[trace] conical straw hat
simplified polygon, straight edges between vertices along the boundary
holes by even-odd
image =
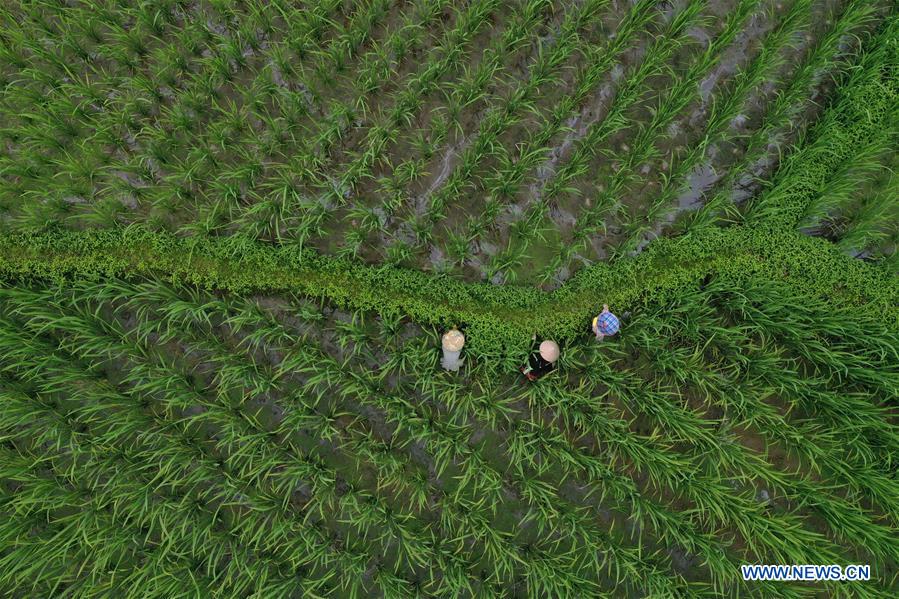
[[[560,353],[559,346],[553,340],[545,340],[540,344],[539,353],[543,359],[549,362],[555,362],[559,357]]]
[[[448,351],[460,351],[464,345],[464,335],[456,329],[452,329],[444,334],[442,337],[442,348]]]

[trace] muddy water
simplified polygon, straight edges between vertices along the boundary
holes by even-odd
[[[731,122],[728,134],[731,139],[711,145],[706,160],[693,169],[682,183],[683,187],[672,210],[660,221],[638,246],[637,251],[646,246],[649,241],[663,233],[679,214],[690,211],[699,206],[705,193],[715,188],[716,183],[742,155],[743,148],[739,142],[740,137],[760,126],[768,102],[781,86],[777,81],[788,78],[793,67],[814,40],[824,32],[829,16],[839,3],[828,0],[814,5],[814,22],[805,33],[796,36],[792,45],[783,52],[784,64],[774,79],[749,97],[743,113]],[[722,61],[711,74],[700,83],[700,100],[692,106],[689,119],[680,119],[672,127],[674,135],[670,141],[668,157],[658,167],[663,171],[669,160],[680,154],[683,148],[697,139],[710,106],[711,99],[734,73],[751,58],[753,48],[757,48],[763,35],[773,27],[773,21],[758,16],[753,19],[752,25],[741,34],[741,43],[729,49]],[[740,178],[740,186],[734,190],[735,199],[741,199],[753,194],[755,179],[768,177],[777,164],[775,159],[784,144],[788,145],[801,129],[797,129],[790,135],[783,135],[772,143],[769,156],[759,161],[750,168],[751,175]],[[643,191],[624,203],[637,206],[646,205],[652,198],[645,193],[653,189],[653,185],[643,185]],[[801,116],[801,122],[815,119],[820,105],[811,104]],[[812,99],[825,93],[826,83],[813,91]],[[786,11],[786,6],[774,7],[774,15]],[[639,211],[632,213],[632,217],[638,217]]]
[[[764,156],[748,165],[745,175],[736,177],[736,183],[727,191],[731,199],[738,205],[753,196],[761,187],[763,181],[770,180],[777,168],[783,149],[792,147],[802,134],[820,115],[833,91],[834,83],[831,77],[826,76],[811,89],[807,100],[799,109],[788,127],[774,132]],[[787,81],[793,68],[809,51],[815,40],[822,35],[840,12],[842,3],[834,0],[827,0],[813,4],[813,21],[811,26],[794,40],[794,44],[784,52],[784,64],[772,81],[750,97],[742,119],[732,124],[730,134],[737,136],[745,132],[751,132],[761,125],[768,105],[777,89]],[[743,148],[738,139],[728,143],[723,155],[722,168],[724,172],[742,156]],[[679,215],[690,211],[689,206],[675,213],[674,218],[665,222],[676,220]],[[846,41],[850,44],[855,40],[851,39]],[[776,87],[774,81],[781,81]]]
[[[292,334],[276,343],[279,349],[264,347],[243,354],[246,331],[236,331],[214,319],[211,336],[246,362],[277,369],[291,350],[310,345],[339,362],[341,373],[362,384],[339,394],[343,383],[319,382],[299,396],[311,373],[286,368],[273,391],[245,394],[238,384],[233,404],[261,424],[273,446],[298,456],[312,454],[334,472],[334,485],[338,498],[355,489],[376,498],[393,513],[409,517],[414,526],[430,526],[437,536],[446,538],[439,500],[441,494],[459,491],[463,500],[476,502],[484,497],[459,488],[468,465],[453,461],[444,473],[437,473],[433,453],[412,430],[452,431],[455,426],[465,427],[458,443],[484,461],[473,466],[495,472],[502,479],[495,513],[486,516],[485,526],[509,534],[506,542],[521,548],[557,539],[557,531],[541,531],[527,516],[534,507],[516,481],[519,474],[550,485],[553,506],[580,509],[587,523],[629,547],[640,546],[646,556],[665,551],[651,560],[666,570],[707,577],[696,555],[659,539],[653,528],[636,519],[630,499],[616,500],[602,471],[592,478],[574,466],[570,474],[550,452],[535,452],[537,467],[511,462],[510,440],[515,430],[544,430],[580,455],[591,457],[633,486],[640,496],[673,512],[685,514],[689,526],[702,534],[721,533],[688,516],[698,507],[683,499],[677,489],[658,489],[646,472],[622,457],[615,447],[620,442],[648,443],[668,449],[657,421],[623,393],[613,392],[600,381],[584,386],[590,379],[582,366],[566,368],[535,386],[526,386],[515,371],[486,378],[470,361],[457,376],[438,370],[439,335],[401,319],[392,322],[373,314],[352,313],[313,301],[260,295],[253,298],[262,314]],[[634,377],[630,383],[671,386],[648,356],[624,338],[598,344],[586,339],[581,347],[583,363],[596,364],[599,360],[615,374]],[[429,495],[423,508],[409,509],[406,494],[379,482],[376,468],[367,457],[357,458],[352,442],[370,433],[374,440],[390,443],[385,452],[400,463],[402,476],[427,481]],[[757,454],[780,473],[804,472],[803,464],[776,442],[769,443],[755,431],[736,428],[721,433],[722,440],[739,442],[751,456]],[[716,468],[739,496],[787,510],[794,507],[768,486]],[[177,363],[196,368],[198,386],[205,389],[216,369],[203,351],[191,351],[190,344],[179,340],[164,348],[166,355],[177,356]],[[342,413],[333,420],[338,436],[328,441],[301,424],[294,430],[275,429],[286,416],[313,412],[323,415]],[[709,429],[723,422],[723,409],[707,406],[707,398],[676,386],[669,400],[694,412]],[[338,514],[309,515],[336,543],[353,537],[353,530]],[[506,413],[493,425],[485,418],[466,414],[460,406],[469,391],[481,399],[480,409],[492,414],[500,403]],[[719,467],[715,456],[693,451],[694,444],[685,441],[670,448],[698,467]],[[300,516],[314,488],[298,480],[295,488],[280,490]],[[580,424],[595,418],[620,424],[622,435],[583,434]],[[371,405],[387,397],[399,400],[408,412],[424,413],[422,420],[408,420]],[[410,357],[410,368],[394,370],[382,383],[374,378],[388,359],[402,352]],[[583,395],[583,419],[566,419],[568,391]],[[121,323],[128,331],[136,325],[135,315],[110,309],[101,316]],[[201,438],[215,443],[218,421],[198,419]],[[808,529],[824,526],[797,505]],[[359,337],[346,343],[348,328],[356,326]],[[789,411],[787,403],[772,399],[779,412]],[[464,547],[478,558],[481,547],[476,544]],[[203,413],[191,408],[178,418]],[[240,495],[235,502],[242,505],[248,498]],[[116,361],[120,373],[128,370]],[[209,402],[222,400],[209,394]],[[561,538],[562,547],[572,539]]]
[[[644,177],[642,188],[626,195],[624,204],[632,207],[628,214],[631,219],[635,219],[651,205],[655,197],[663,188],[662,176],[687,155],[687,150],[700,140],[704,134],[707,118],[714,106],[714,98],[727,91],[733,76],[748,64],[756,54],[764,37],[776,24],[767,10],[749,16],[748,25],[739,32],[734,42],[727,48],[711,71],[699,81],[698,97],[688,106],[683,114],[673,120],[667,131],[668,135],[658,142],[659,156],[650,166],[649,173],[641,173]],[[692,169],[679,185],[683,186],[672,207],[674,214],[698,206],[703,193],[709,189],[725,172],[726,157],[718,146],[714,144],[709,147],[706,159]],[[661,225],[674,217],[669,215],[637,245],[635,253],[639,253],[651,240],[661,234]],[[746,115],[739,115],[732,124],[739,131],[746,126]],[[613,246],[621,241],[613,237],[609,242]],[[725,7],[719,3],[715,9],[721,12]]]
[[[425,212],[430,203],[431,195],[440,189],[458,165],[460,157],[474,140],[472,136],[490,105],[480,99],[462,109],[451,125],[448,136],[443,140],[431,140],[437,144],[422,176],[410,184],[407,189],[407,200],[395,219],[388,219],[388,236],[392,236],[394,224],[403,219],[418,218]],[[503,58],[499,72],[505,76],[492,78],[487,84],[484,94],[494,103],[507,94],[511,84],[521,77],[522,65],[528,62],[529,48],[525,47]],[[447,99],[453,85],[458,83],[461,71],[453,70],[439,84],[442,91],[429,98],[424,107],[415,117],[418,128],[427,136],[430,132],[429,127],[436,117],[444,118],[450,115],[447,109]],[[400,140],[391,150],[390,158],[378,165],[372,180],[361,185],[370,201],[377,203],[379,199],[374,183],[379,177],[390,175],[392,168],[404,160],[417,158],[420,154],[418,146],[410,143],[410,136],[405,131],[400,134]],[[500,18],[493,27],[488,27],[474,40],[472,58],[466,69],[474,71],[480,61],[484,59],[483,50],[499,41],[504,32],[504,21]],[[450,209],[471,212],[474,207],[453,198]],[[547,25],[537,26],[538,34],[545,35]],[[418,251],[424,265],[428,251]]]
[[[412,461],[416,469],[423,469],[430,484],[442,492],[453,492],[463,471],[454,465],[438,476],[430,452],[419,442],[400,442],[406,435],[395,432],[395,424],[387,421],[383,414],[350,398],[340,400],[340,405],[365,418],[379,438],[397,441],[395,453]],[[645,543],[652,544],[654,539],[629,524],[628,514],[615,511],[615,505],[602,501],[587,487],[563,476],[560,470],[551,470],[539,475],[542,480],[560,486],[560,496],[573,505],[584,505],[607,527],[630,529],[643,538]],[[523,522],[531,508],[526,498],[520,496],[519,491],[507,484],[502,491],[503,505],[489,524],[494,528],[512,534],[509,542],[521,545],[545,541],[547,532],[540,533],[533,522]],[[508,469],[508,456],[505,447],[508,432],[503,426],[489,427],[483,422],[472,421],[473,427],[468,442],[469,448],[476,449],[491,467],[500,473]],[[334,327],[352,320],[352,316],[339,310],[325,310],[324,327],[315,327],[315,331],[306,331],[314,336],[316,342],[337,358],[342,356],[341,351],[333,341]],[[391,491],[376,487],[376,482],[371,469],[361,475],[354,474],[345,480],[376,494],[401,513],[405,510]],[[411,383],[416,382],[403,375],[390,386],[417,403],[430,403],[430,399],[412,391]],[[517,380],[509,376],[497,381],[488,391],[501,398],[518,393]],[[356,472],[357,463],[349,460],[341,461],[338,446],[319,449],[336,453],[327,460],[329,466],[336,467],[339,473]],[[279,319],[288,319],[292,308],[280,302],[266,303],[266,308],[280,313]],[[434,504],[421,516],[438,526],[441,510]],[[455,379],[459,379],[459,392],[466,392],[469,384],[464,370]],[[422,332],[403,327],[402,331],[410,333],[405,342],[415,342]],[[442,419],[452,414],[451,406],[435,404]],[[390,342],[382,341],[372,347],[387,347]],[[529,415],[526,407],[522,406],[521,418]],[[342,529],[335,523],[328,523],[329,528]],[[368,328],[378,327],[373,320]],[[434,345],[435,358],[438,350]],[[356,368],[352,363],[347,368]]]
[[[322,206],[328,214],[324,234],[312,244],[324,252],[344,250],[346,236],[356,228],[348,209],[361,206],[384,210],[380,177],[392,175],[399,164],[421,157],[417,136],[434,142],[433,153],[424,163],[424,174],[405,187],[406,197],[395,215],[383,214],[383,230],[366,235],[359,257],[368,262],[384,261],[388,246],[400,241],[415,248],[407,266],[443,271],[449,269],[469,280],[484,280],[484,270],[497,250],[508,246],[511,225],[523,217],[589,131],[606,118],[610,106],[628,74],[644,61],[649,41],[686,1],[659,3],[659,16],[598,82],[582,107],[565,121],[566,128],[547,143],[545,159],[527,176],[519,194],[504,200],[495,224],[466,248],[463,262],[451,267],[450,234],[467,231],[482,212],[487,198],[477,183],[450,200],[445,219],[434,227],[432,239],[420,244],[413,229],[432,197],[459,166],[459,156],[473,143],[476,130],[489,109],[499,105],[527,76],[538,45],[536,41],[503,58],[502,76],[486,84],[488,97],[461,110],[458,124],[443,139],[431,140],[437,118],[447,112],[445,95],[465,69],[456,69],[439,82],[441,88],[426,98],[423,108],[375,166],[372,179],[363,179],[342,206]],[[714,68],[699,81],[697,97],[670,126],[665,137],[657,141],[658,156],[636,167],[634,182],[613,202],[621,206],[617,217],[603,215],[607,231],[593,235],[571,263],[557,273],[553,285],[563,282],[585,263],[604,259],[617,245],[629,219],[639,218],[659,191],[666,172],[698,141],[715,99],[728,89],[734,76],[754,56],[764,35],[771,30],[790,4],[785,0],[768,0],[766,10],[754,15]],[[815,0],[810,26],[784,53],[784,64],[778,75],[750,98],[728,131],[733,140],[712,145],[707,157],[686,176],[666,218],[661,218],[646,238],[666,233],[673,218],[695,209],[704,195],[716,189],[719,181],[741,157],[740,138],[759,127],[771,99],[812,42],[822,35],[843,0]],[[569,241],[578,216],[597,201],[621,162],[616,158],[628,151],[641,124],[647,123],[659,95],[670,86],[672,72],[650,77],[646,96],[625,115],[634,123],[600,144],[587,172],[572,184],[578,194],[562,194],[551,202],[540,225],[552,230],[552,245],[529,247],[527,267],[493,280],[529,283],[528,272],[535,272],[552,259],[554,250]],[[333,101],[356,103],[350,85],[361,55],[399,26],[410,8],[407,3],[395,3],[373,31],[370,39],[331,87],[309,72],[306,94],[278,68],[271,72],[271,85],[281,92],[304,96],[313,113],[299,118],[294,135],[316,130]],[[445,28],[454,26],[454,14],[449,10],[429,26],[420,44],[402,59],[380,93],[366,99],[368,110],[343,123],[343,138],[325,159],[331,170],[354,157],[372,124],[391,106],[391,96],[405,76],[420,69],[422,61]],[[814,120],[831,90],[827,81],[817,86],[795,121],[799,125],[773,138],[769,155],[752,165],[731,194],[739,201],[755,192],[753,177],[767,178],[776,169],[779,150],[793,142],[805,123]],[[222,101],[245,102],[243,88],[260,85],[266,78],[258,71],[276,66],[268,50],[284,41],[278,32],[269,39],[261,35],[260,49],[241,48],[248,65],[219,90]],[[703,12],[708,20],[687,30],[691,44],[676,54],[670,64],[673,73],[683,73],[717,33],[736,0],[710,0]],[[141,189],[162,185],[171,169],[148,158],[147,180],[131,168],[110,168],[106,175],[121,187]],[[593,44],[612,37],[633,2],[613,0],[604,8],[600,25],[582,33]],[[570,60],[560,71],[561,83],[540,90],[536,113],[545,117],[570,89],[578,61]],[[255,193],[264,195],[281,157],[258,156],[260,173],[255,185],[242,185],[234,206],[251,204]],[[504,15],[499,13],[474,41],[468,69],[477,68],[485,49],[505,31]],[[541,120],[537,115],[528,114],[499,139],[511,156]],[[266,124],[248,114],[248,131],[236,137],[237,145],[267,142]],[[536,31],[549,49],[565,12],[556,9]],[[146,140],[130,135],[113,167],[137,153],[145,153]],[[131,214],[147,211],[152,203],[123,191],[119,197]],[[245,166],[244,157],[231,150],[215,154],[225,169]],[[203,178],[188,190],[205,203],[216,190]],[[165,221],[173,226],[194,214],[186,201]],[[181,102],[182,90],[164,88],[162,105]],[[176,161],[186,157],[191,145],[179,142],[171,152]],[[82,194],[61,195],[76,210],[82,210]],[[475,181],[497,165],[488,158],[476,170]],[[267,97],[263,113],[277,118],[280,108]],[[279,142],[270,147],[288,157],[294,149],[292,144]],[[283,232],[289,237],[297,220],[289,215]],[[222,116],[213,112],[204,119],[221,126]],[[209,25],[213,31],[225,25],[216,21]],[[336,180],[337,172],[328,172],[326,179]],[[330,32],[321,43],[327,45],[333,36]],[[319,190],[301,189],[306,196]]]

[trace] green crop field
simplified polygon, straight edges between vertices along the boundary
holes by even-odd
[[[465,0],[316,0],[10,0],[0,5],[0,597],[250,597],[895,598],[899,593],[899,8],[893,0]],[[742,564],[870,565],[867,581],[745,581]],[[562,345],[556,369],[532,384],[520,375],[535,336]],[[451,326],[464,331],[463,366],[457,373],[441,368],[441,334]],[[605,303],[621,318],[621,332],[597,343],[588,326]]]

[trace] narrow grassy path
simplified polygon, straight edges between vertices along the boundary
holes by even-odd
[[[171,281],[230,292],[291,292],[326,299],[347,308],[407,315],[417,322],[442,326],[454,324],[466,327],[469,352],[491,360],[519,359],[527,350],[532,333],[565,340],[587,332],[589,319],[606,302],[619,314],[651,301],[671,297],[713,275],[724,276],[736,283],[758,277],[788,281],[801,292],[823,297],[833,305],[848,304],[882,316],[899,327],[899,281],[885,269],[847,257],[825,240],[764,228],[711,229],[696,235],[657,240],[643,253],[632,259],[592,265],[555,292],[545,293],[532,288],[466,283],[444,276],[386,266],[375,267],[283,246],[266,245],[239,237],[186,238],[130,227],[116,230],[67,231],[55,229],[13,235],[0,239],[0,276],[13,279],[44,278],[160,277]]]

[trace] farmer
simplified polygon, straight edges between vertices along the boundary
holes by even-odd
[[[544,340],[539,344],[539,348],[530,355],[528,365],[520,368],[520,372],[526,376],[529,381],[535,381],[555,368],[555,362],[559,359],[560,352],[558,344],[551,340]],[[536,335],[534,339],[536,342]]]
[[[442,344],[443,356],[441,362],[442,367],[448,371],[458,371],[462,363],[460,356],[465,340],[464,336],[457,328],[453,328],[442,335]]]
[[[620,326],[619,319],[609,311],[608,305],[604,304],[602,312],[592,320],[592,331],[595,333],[597,341],[601,341],[606,336],[610,336],[617,333]]]

